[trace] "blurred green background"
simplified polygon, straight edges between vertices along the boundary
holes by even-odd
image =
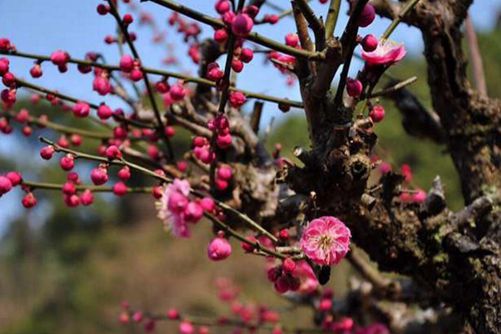
[[[171,305],[192,313],[213,314],[224,311],[212,290],[206,287],[218,276],[229,276],[243,286],[242,293],[245,299],[285,306],[286,302],[277,297],[271,297],[272,286],[266,281],[262,259],[246,256],[246,266],[241,265],[242,253],[236,243],[234,254],[226,262],[214,264],[205,257],[205,246],[210,237],[210,227],[203,222],[194,228],[195,234],[192,240],[176,240],[164,233],[160,223],[155,217],[155,208],[149,195],[140,195],[117,200],[110,196],[99,197],[92,209],[67,209],[63,204],[59,193],[37,192],[40,202],[39,207],[10,224],[0,244],[0,334],[91,333],[125,332],[117,320],[121,300],[127,300],[134,306],[156,311],[164,311]],[[452,208],[461,208],[462,202],[457,175],[444,146],[437,145],[427,140],[408,137],[400,124],[401,118],[390,102],[382,101],[387,110],[387,119],[375,127],[380,139],[379,145],[384,158],[397,167],[404,163],[411,164],[415,177],[415,185],[427,190],[436,175],[440,175],[446,188],[447,201]],[[501,97],[501,29],[479,35],[490,97]],[[270,148],[276,143],[282,143],[284,154],[289,155],[294,145],[308,146],[307,132],[303,118],[297,113],[275,124],[267,141]],[[419,80],[410,88],[426,106],[430,107],[430,95],[426,83],[426,70],[421,58],[415,59],[410,58],[390,71],[393,75],[403,79],[417,74]],[[13,160],[4,155],[0,163],[5,170],[16,169],[33,178],[52,180],[61,179],[63,175],[49,164],[35,165],[28,161]],[[343,264],[329,284],[340,294],[346,284],[348,268]],[[26,139],[19,136],[19,141],[24,142],[26,150],[36,152]],[[309,321],[309,313],[303,311],[296,321]],[[161,325],[160,329],[169,329],[168,325]]]

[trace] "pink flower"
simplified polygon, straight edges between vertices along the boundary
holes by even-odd
[[[406,54],[405,47],[401,44],[392,41],[386,40],[380,40],[377,47],[374,51],[370,52],[362,51],[362,58],[370,65],[390,65],[395,63],[401,60]]]
[[[208,246],[207,252],[209,259],[213,260],[214,261],[220,261],[225,259],[231,255],[232,249],[232,248],[228,240],[223,237],[218,236],[211,241]]]
[[[304,230],[300,242],[300,246],[306,256],[316,263],[322,265],[328,265],[337,264],[345,256],[349,249],[351,234],[350,230],[337,218],[330,216],[325,216],[312,220]]]
[[[171,231],[174,236],[186,238],[190,236],[190,232],[187,225],[185,210],[189,203],[189,199],[188,196],[190,192],[190,187],[189,182],[185,180],[175,179],[172,184],[166,186],[160,199],[156,203],[159,218],[163,221],[165,228]]]

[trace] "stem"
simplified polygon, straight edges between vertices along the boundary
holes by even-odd
[[[381,39],[384,40],[389,38],[389,37],[398,25],[408,12],[414,8],[414,6],[421,0],[409,0],[402,9],[397,16],[396,16],[388,27],[383,34]]]
[[[88,138],[99,139],[107,139],[112,138],[112,134],[98,133],[94,132],[66,126],[56,123],[48,121],[41,121],[36,118],[30,118],[27,123],[31,125],[34,124],[42,128],[44,127],[52,129],[65,134],[75,134],[83,136]],[[15,113],[11,112],[2,112],[1,116],[15,117]]]
[[[367,98],[373,98],[375,97],[387,95],[397,91],[417,81],[418,78],[415,76],[412,77],[407,79],[396,84],[392,86],[375,92],[367,95],[368,96],[362,96],[362,99]]]
[[[36,85],[20,79],[16,78],[16,83],[18,87],[24,87],[36,91],[55,96],[63,100],[70,101],[68,102],[76,103],[81,100],[75,98],[65,94],[60,93],[56,91],[47,89],[47,88]],[[113,117],[117,120],[124,123],[129,123],[137,127],[144,128],[153,128],[150,124],[134,120],[123,118],[125,117],[113,115]],[[94,121],[95,123],[108,128],[110,127],[106,124],[94,118],[88,118]],[[99,106],[93,103],[86,102],[91,109],[98,110]]]
[[[217,204],[222,208],[238,216],[241,220],[249,225],[255,229],[262,234],[266,236],[271,240],[276,243],[278,240],[275,236],[261,226],[246,215],[242,213],[223,202],[218,201]]]
[[[289,55],[315,60],[322,60],[324,57],[323,53],[319,52],[311,52],[300,49],[293,48],[260,35],[252,31],[246,38],[248,40],[277,51],[279,51]],[[218,29],[227,27],[222,21],[199,12],[170,0],[141,0],[144,1],[150,1],[162,6],[168,8],[193,19],[211,26]]]
[[[193,77],[174,72],[151,68],[143,67],[142,70],[146,73],[176,78],[187,82],[191,82],[207,86],[216,87],[216,83],[207,79],[197,77]],[[230,86],[230,91],[239,91],[249,98],[254,98],[279,104],[283,103],[298,108],[303,108],[303,102],[290,100],[286,98],[280,98],[254,92],[243,90]],[[120,71],[120,67],[116,65],[110,65],[92,62],[90,61],[72,58],[68,62],[70,63],[91,66],[101,68],[110,71]],[[50,61],[50,57],[42,55],[33,54],[16,51],[4,51],[0,50],[0,54],[5,55],[26,58],[44,61]]]
[[[64,184],[47,183],[43,182],[27,181],[23,180],[22,184],[29,187],[32,191],[37,189],[54,190],[61,190]],[[93,192],[113,192],[113,187],[106,186],[84,185],[75,185],[76,189],[79,191],[90,190]],[[127,187],[128,193],[151,193],[153,187]]]
[[[325,23],[325,35],[326,39],[328,39],[332,37],[335,29],[340,9],[341,0],[331,0],[329,7],[328,14]]]

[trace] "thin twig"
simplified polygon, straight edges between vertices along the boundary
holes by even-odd
[[[394,30],[410,10],[412,10],[414,7],[420,0],[409,0],[398,14],[393,20],[383,34],[382,37],[383,40],[388,39]]]
[[[394,85],[372,93],[366,97],[362,95],[362,99],[367,98],[373,98],[375,97],[387,95],[395,92],[417,81],[417,77],[413,75],[413,77],[407,79],[403,81],[401,81]]]
[[[325,38],[328,39],[332,37],[335,29],[340,9],[341,0],[331,0],[329,7],[328,14],[325,23]]]

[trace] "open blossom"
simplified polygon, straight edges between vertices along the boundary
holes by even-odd
[[[189,182],[185,180],[175,179],[172,184],[166,186],[162,196],[156,204],[158,212],[158,217],[163,221],[165,228],[171,230],[173,235],[179,237],[183,237],[185,238],[190,236],[190,232],[187,225],[185,210],[189,203],[188,197],[190,190]]]
[[[351,234],[350,230],[337,218],[330,216],[324,216],[319,218],[312,220],[304,230],[303,234],[300,241],[300,246],[306,256],[316,263],[322,265],[328,265],[337,264],[345,256],[349,249]]]
[[[374,51],[370,52],[362,51],[362,58],[370,65],[390,65],[395,63],[401,60],[406,54],[405,47],[401,44],[397,43],[393,41],[385,40],[380,40],[377,47]]]

